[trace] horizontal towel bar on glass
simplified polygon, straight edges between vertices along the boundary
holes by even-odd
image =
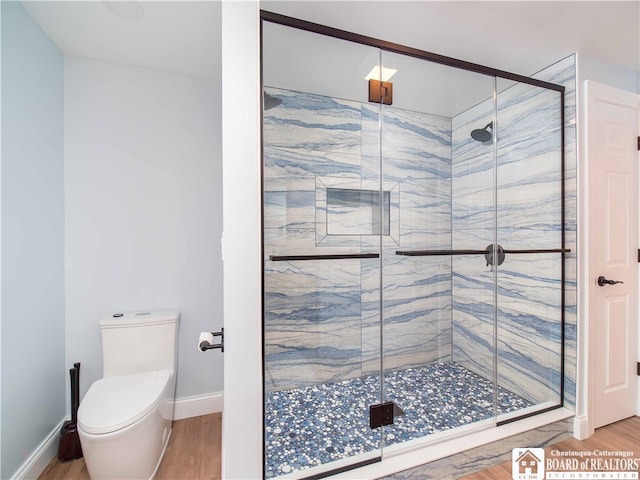
[[[272,261],[284,261],[317,260],[330,260],[353,259],[378,258],[381,256],[377,253],[364,253],[362,254],[330,254],[308,255],[296,255],[282,256],[270,255],[269,258]]]
[[[461,255],[484,254],[486,253],[486,250],[407,250],[405,251],[396,251],[396,255],[411,256],[436,256]]]
[[[488,250],[472,250],[416,250],[396,251],[396,255],[411,256],[433,256],[456,255],[486,254]],[[518,254],[554,253],[570,253],[572,249],[563,249],[516,249],[510,250],[504,248],[503,253]]]
[[[513,249],[515,250],[504,249],[504,253],[519,254],[526,254],[549,253],[570,253],[572,249],[564,249],[560,248],[561,249]]]

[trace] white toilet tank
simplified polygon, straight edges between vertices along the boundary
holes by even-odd
[[[175,311],[160,311],[119,314],[103,318],[100,322],[102,340],[103,362],[103,378],[136,374],[164,370],[176,371],[176,362],[179,314]]]

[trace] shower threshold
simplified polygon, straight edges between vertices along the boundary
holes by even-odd
[[[369,429],[369,405],[380,403],[380,375],[369,375],[346,380],[266,393],[265,403],[265,472],[267,478],[277,477],[381,450],[381,429]],[[383,440],[385,445],[392,445],[450,430],[501,415],[531,407],[532,403],[501,387],[495,392],[492,382],[454,362],[441,362],[421,367],[392,371],[385,374],[385,401],[393,401],[404,411],[404,415],[396,417],[393,425],[383,427]],[[493,411],[494,396],[497,397],[497,412]]]

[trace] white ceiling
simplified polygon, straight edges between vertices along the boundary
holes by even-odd
[[[531,75],[552,63],[575,52],[634,71],[640,68],[640,1],[358,1],[294,1],[262,0],[263,9],[331,26],[472,62],[525,75]]]
[[[262,0],[260,8],[492,67],[526,75],[530,75],[574,52],[635,72],[640,71],[640,1],[494,1],[290,1]],[[141,1],[145,14],[140,18],[124,18],[114,15],[99,1],[22,1],[25,8],[56,44],[67,54],[220,79],[221,51],[221,3],[217,1]],[[323,52],[313,52],[311,42],[302,54],[293,50],[284,55],[272,55],[269,61],[275,74],[282,74],[273,81],[274,85],[290,83],[291,64],[300,64],[296,57],[336,59],[347,52],[343,43],[334,50],[322,43]],[[362,81],[360,70],[365,67],[367,72],[375,62],[369,62],[368,53],[357,60],[347,60],[359,85]],[[288,88],[306,91],[317,91],[298,83]],[[316,78],[328,79],[323,73]]]
[[[213,78],[220,78],[221,51],[220,47],[221,25],[221,3],[216,1],[141,1],[145,14],[140,18],[126,18],[115,15],[100,1],[50,1],[22,1],[24,7],[58,47],[66,54]]]
[[[263,81],[265,86],[305,92],[360,102],[368,103],[368,83],[365,77],[375,65],[380,64],[398,70],[391,79],[393,85],[393,107],[451,117],[491,97],[494,89],[493,78],[487,76],[445,66],[403,55],[380,51],[376,48],[269,23],[263,27]]]
[[[267,10],[472,62],[528,76],[576,52],[629,71],[639,71],[640,2],[457,2],[343,1],[337,2],[315,1],[300,2],[263,0],[262,7]],[[264,85],[366,102],[368,90],[364,76],[378,63],[399,70],[393,78],[393,105],[400,108],[451,117],[492,96],[493,84],[490,78],[396,54],[380,53],[373,48],[267,23],[264,29],[263,59]],[[500,81],[497,90],[505,88],[506,82]]]

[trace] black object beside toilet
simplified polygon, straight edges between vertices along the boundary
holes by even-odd
[[[79,404],[79,385],[80,363],[74,363],[74,367],[70,369],[71,409],[71,420],[66,420],[60,430],[58,452],[57,457],[60,462],[69,462],[83,457],[82,449],[77,427],[77,415]]]

